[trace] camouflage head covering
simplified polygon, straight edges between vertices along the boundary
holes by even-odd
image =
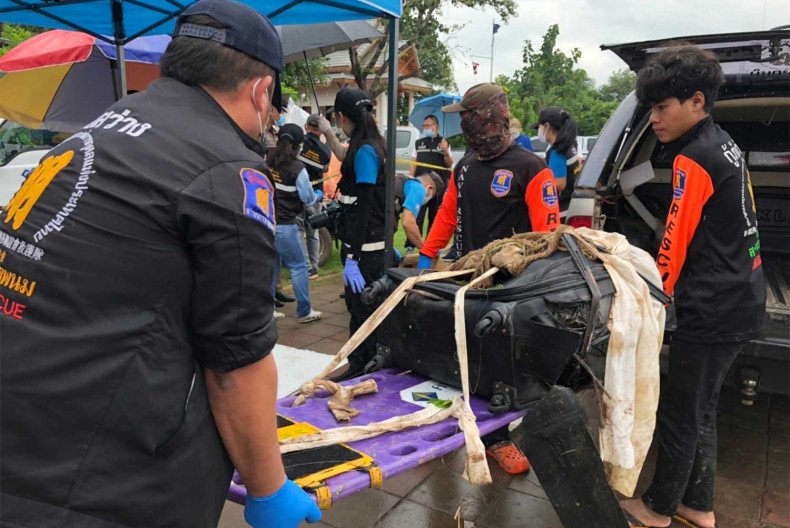
[[[463,112],[461,120],[461,126],[467,146],[475,151],[479,160],[487,160],[495,158],[506,150],[512,142],[509,127],[510,115],[506,93],[499,93],[485,101],[474,109]]]

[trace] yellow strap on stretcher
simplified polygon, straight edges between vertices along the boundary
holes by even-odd
[[[365,471],[369,474],[371,481],[370,488],[382,489],[383,485],[383,473],[380,467],[373,464],[372,466],[361,468],[361,470]]]
[[[375,464],[373,458],[344,444],[339,444],[359,455],[357,459],[350,461],[341,463],[309,475],[304,476],[294,480],[295,483],[304,488],[317,488],[322,486],[324,481],[329,478],[350,471],[371,467]],[[278,428],[278,439],[281,441],[287,438],[297,437],[315,433],[321,430],[306,422],[302,422],[287,426]],[[331,493],[329,499],[331,505]]]
[[[316,494],[317,502],[318,507],[322,510],[326,510],[332,507],[332,495],[330,490],[328,486],[324,484],[310,489],[312,491]]]

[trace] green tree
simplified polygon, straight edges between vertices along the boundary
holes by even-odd
[[[400,45],[398,53],[410,46],[416,46],[424,78],[441,89],[454,87],[450,52],[443,40],[454,28],[441,23],[439,17],[441,8],[445,6],[462,7],[470,7],[478,9],[493,8],[500,20],[506,22],[517,13],[516,0],[402,0],[402,16],[400,20]],[[352,71],[358,86],[366,87],[368,75],[374,74],[372,85],[369,90],[374,98],[386,90],[387,61],[377,70],[376,63],[385,55],[388,39],[389,25],[385,30],[385,37],[368,46],[362,55],[356,48],[349,49]]]
[[[327,74],[328,60],[322,57],[308,59],[306,63],[304,60],[293,62],[285,65],[282,72],[281,81],[284,84],[282,92],[290,94],[294,99],[302,99],[302,94],[306,95],[301,103],[305,105],[314,106],[313,97],[313,88],[310,77],[312,74],[312,81],[317,85],[323,84],[328,82],[329,78]]]
[[[17,45],[31,37],[46,30],[41,28],[30,26],[26,26],[14,24],[2,23],[0,26],[0,56],[5,54]]]
[[[547,106],[560,106],[569,112],[577,122],[580,135],[594,135],[598,133],[617,103],[603,99],[586,71],[577,65],[582,53],[575,48],[566,53],[557,47],[557,39],[559,35],[559,25],[551,25],[547,30],[539,47],[534,46],[530,40],[525,41],[522,54],[524,65],[509,78],[505,76],[498,76],[497,81],[507,93],[512,114],[520,119],[525,126],[537,120],[540,110]]]
[[[623,100],[629,93],[635,89],[636,83],[636,74],[628,69],[621,69],[612,73],[604,85],[600,87],[599,94],[604,101],[619,102]]]

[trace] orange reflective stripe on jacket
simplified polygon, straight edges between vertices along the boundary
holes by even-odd
[[[528,209],[532,231],[552,231],[558,227],[560,218],[559,198],[555,181],[552,171],[548,168],[544,168],[529,181],[525,195],[525,199]]]
[[[673,166],[673,198],[667,217],[665,231],[656,260],[662,279],[664,290],[668,295],[672,294],[685,261],[688,248],[700,222],[703,208],[712,195],[714,190],[711,176],[705,169],[692,159],[683,155],[678,155],[675,159]]]

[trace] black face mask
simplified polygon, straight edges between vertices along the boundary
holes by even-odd
[[[507,149],[512,143],[509,128],[510,114],[506,94],[497,94],[474,110],[468,111],[461,119],[461,126],[467,146],[475,152],[479,160],[488,160],[496,157]]]

